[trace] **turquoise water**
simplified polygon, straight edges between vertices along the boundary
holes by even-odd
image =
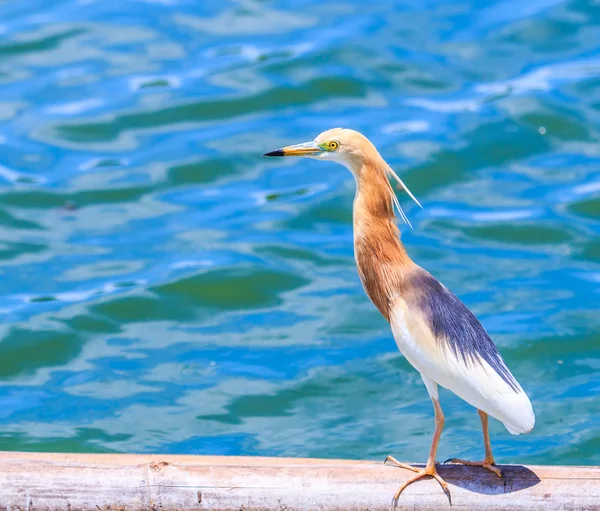
[[[234,1],[9,1],[0,2],[0,307],[4,319],[0,336],[0,450],[244,454],[382,459],[388,453],[405,460],[425,461],[433,428],[432,408],[419,376],[398,353],[387,325],[363,293],[353,262],[351,212],[355,183],[345,168],[330,163],[262,159],[262,152],[314,138],[321,130],[342,125],[367,134],[426,207],[422,211],[398,194],[415,228],[402,233],[411,256],[457,293],[481,319],[534,404],[538,422],[533,433],[513,438],[493,420],[492,439],[498,462],[600,464],[600,317],[598,311],[600,268],[600,6],[581,1],[413,2]],[[445,391],[441,397],[447,420],[438,458],[483,456],[476,410]]]

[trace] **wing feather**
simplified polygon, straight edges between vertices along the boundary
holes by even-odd
[[[408,279],[408,292],[394,303],[390,317],[393,333],[399,348],[413,366],[443,387],[447,388],[472,405],[503,422],[509,431],[515,435],[532,430],[535,419],[529,399],[507,367],[493,342],[479,321],[458,298],[426,271],[420,268]]]

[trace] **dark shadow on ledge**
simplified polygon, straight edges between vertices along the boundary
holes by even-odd
[[[460,465],[441,464],[437,466],[440,476],[450,484],[467,490],[476,493],[490,495],[507,494],[519,491],[536,485],[540,482],[540,478],[531,470],[521,465],[497,465],[503,471],[503,477],[500,478],[488,470],[481,467],[476,467]]]

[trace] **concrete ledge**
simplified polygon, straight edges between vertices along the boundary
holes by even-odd
[[[391,498],[400,484],[413,473],[384,464],[380,461],[360,461],[247,457],[20,453],[0,452],[0,511],[95,511],[102,510],[125,511],[150,510],[154,511],[221,510],[370,510],[391,509]],[[454,509],[487,510],[600,510],[600,467],[518,466],[501,466],[506,476],[502,479],[479,467],[441,466],[438,472],[450,485]],[[428,479],[416,483],[407,488],[400,498],[398,509],[425,510],[447,509],[450,505],[436,481]]]

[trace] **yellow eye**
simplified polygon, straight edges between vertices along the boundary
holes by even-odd
[[[332,151],[336,150],[339,146],[338,142],[334,141],[330,141],[327,145],[328,149],[331,151]]]

